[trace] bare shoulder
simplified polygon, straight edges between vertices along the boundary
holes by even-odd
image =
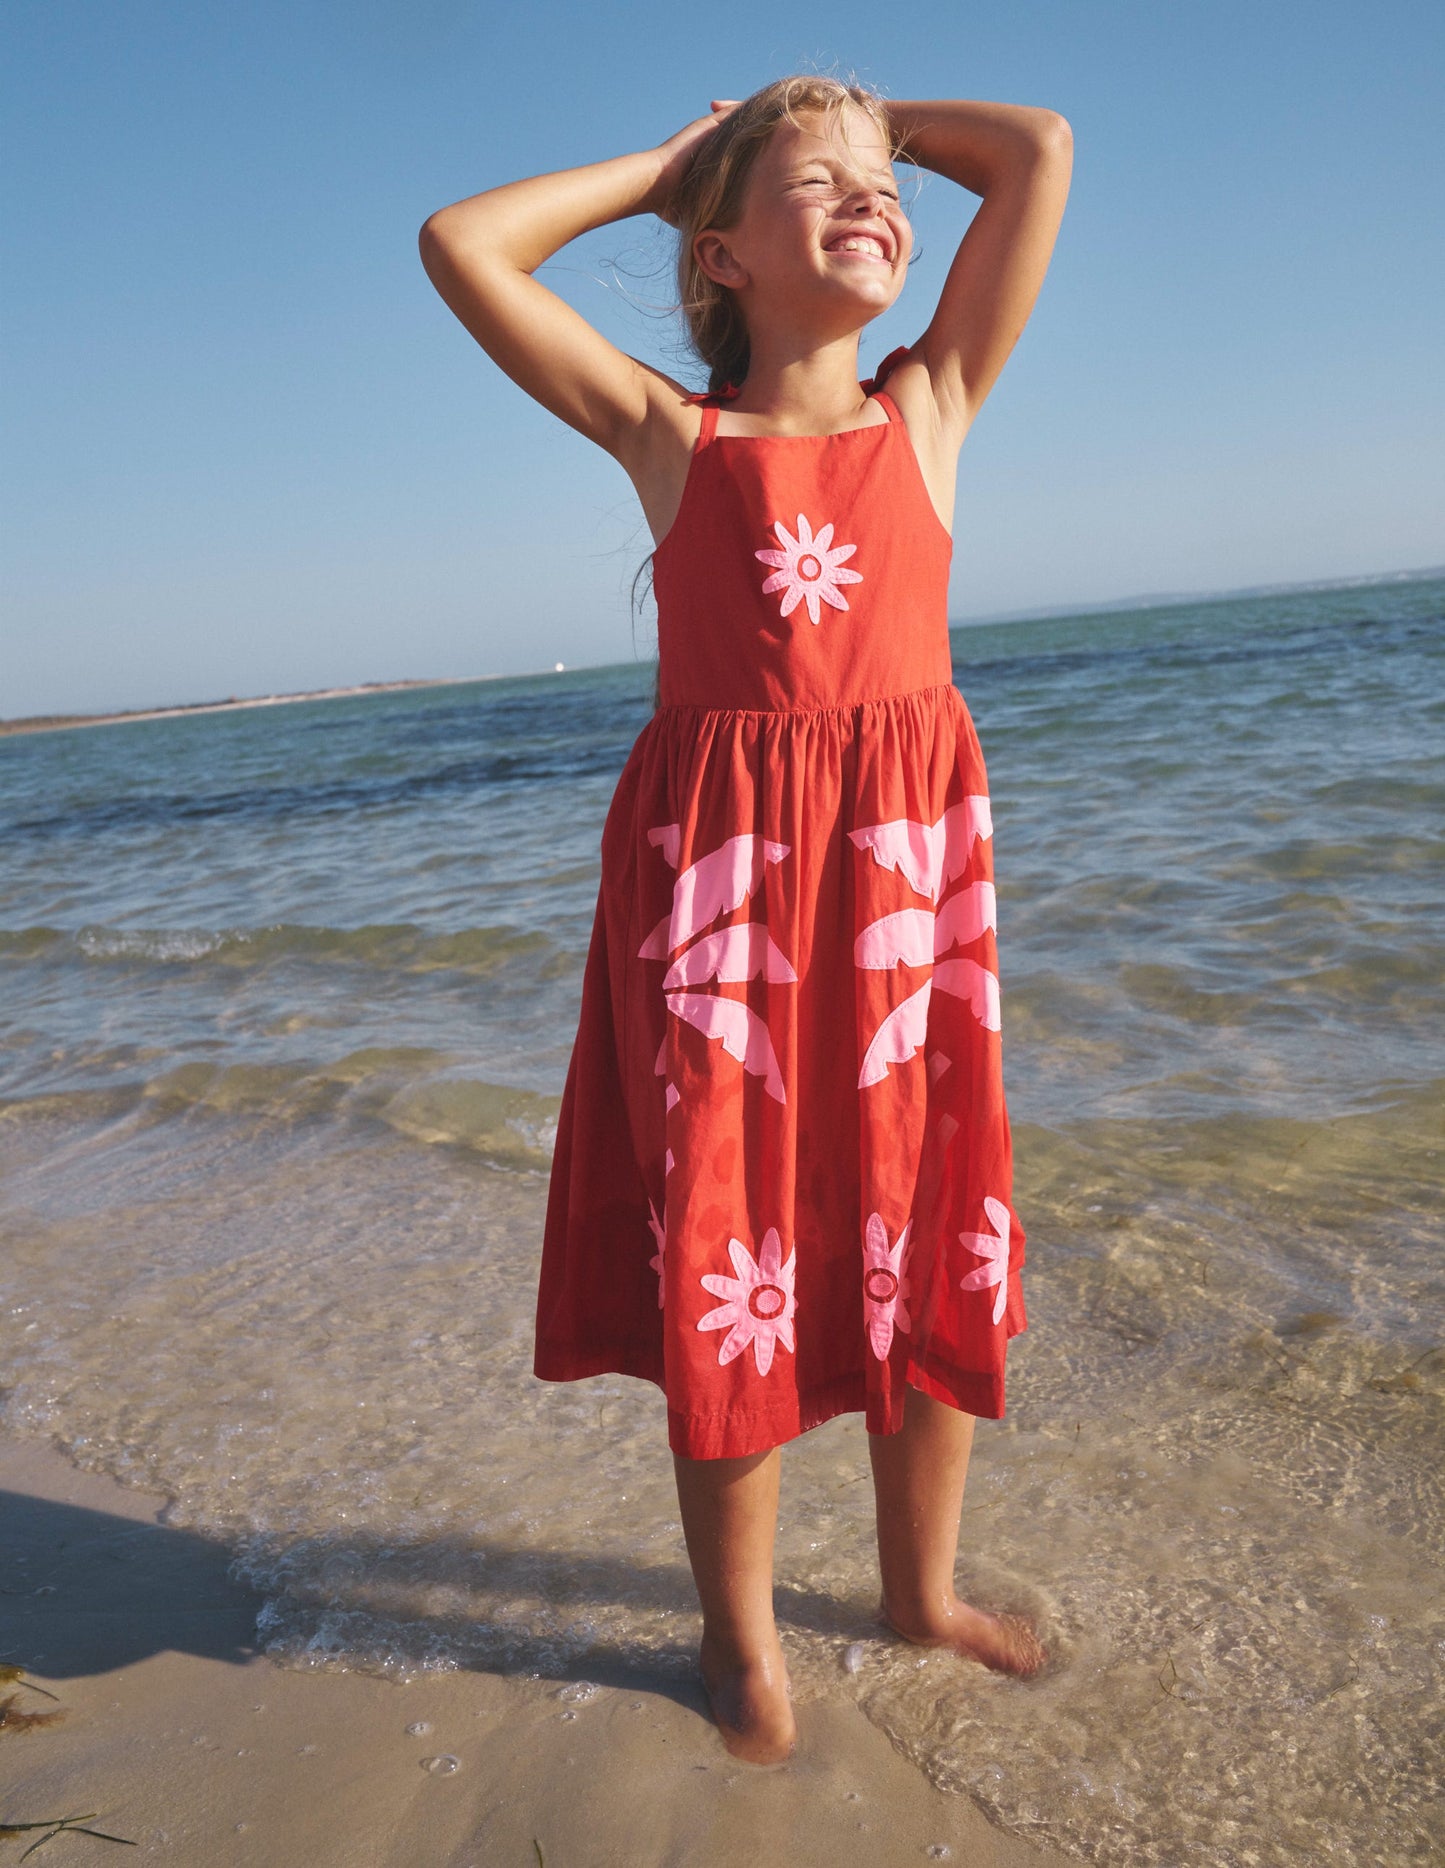
[[[952,534],[958,459],[967,428],[951,411],[941,406],[919,347],[915,345],[891,367],[881,386],[892,399],[901,414],[932,502],[944,528]]]

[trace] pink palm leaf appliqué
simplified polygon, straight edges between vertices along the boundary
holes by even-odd
[[[665,1152],[664,1173],[664,1214],[659,1216],[650,1196],[648,1201],[649,1211],[648,1225],[656,1246],[656,1251],[649,1261],[650,1268],[658,1274],[658,1308],[664,1310],[666,1297],[666,1201],[665,1182],[674,1167],[673,1151],[669,1146]],[[669,1112],[681,1099],[676,1085],[669,1080],[665,1087],[665,1112]]]
[[[978,793],[947,809],[936,823],[929,824],[901,818],[849,831],[849,838],[861,849],[870,849],[879,866],[900,871],[914,889],[936,901],[944,884],[966,867],[975,840],[988,840],[993,832],[989,797]]]
[[[762,922],[735,923],[706,935],[702,932],[721,914],[734,911],[756,893],[768,864],[780,862],[791,847],[750,832],[733,836],[680,871],[674,880],[671,911],[658,922],[638,949],[638,957],[670,962],[661,987],[670,1012],[714,1039],[751,1074],[762,1077],[767,1092],[782,1103],[787,1093],[766,1021],[741,1000],[703,989],[710,981],[741,982],[759,975],[772,983],[796,982],[797,974]],[[647,834],[674,869],[681,857],[680,825],[655,826]],[[655,1064],[659,1075],[665,1071],[665,1043]]]
[[[912,1328],[907,1302],[910,1291],[906,1270],[910,1247],[911,1218],[904,1226],[896,1242],[890,1248],[885,1223],[879,1213],[873,1212],[867,1221],[863,1246],[864,1264],[863,1289],[870,1345],[877,1359],[885,1362],[891,1350],[895,1326],[906,1333]]]
[[[968,957],[942,958],[952,946],[977,939],[997,926],[996,894],[991,881],[975,881],[940,903],[943,888],[966,869],[975,842],[993,835],[989,799],[980,793],[948,808],[934,824],[901,818],[849,831],[849,837],[860,850],[868,850],[878,866],[900,873],[915,891],[930,898],[931,907],[897,910],[868,924],[855,940],[855,965],[870,970],[890,970],[897,965],[929,968],[929,976],[883,1019],[864,1053],[858,1080],[860,1089],[884,1079],[890,1066],[913,1058],[927,1040],[931,994],[935,987],[965,1001],[985,1029],[1000,1030],[1001,1016],[997,975]]]
[[[1001,1321],[1006,1307],[1010,1243],[1010,1211],[1003,1202],[991,1196],[985,1196],[983,1205],[988,1218],[995,1230],[994,1234],[960,1233],[959,1238],[968,1250],[985,1261],[961,1279],[961,1288],[967,1292],[997,1287],[992,1310],[992,1322],[996,1325]]]
[[[649,1198],[649,1209],[650,1217],[648,1223],[657,1246],[656,1252],[649,1261],[650,1268],[656,1271],[658,1278],[658,1308],[665,1308],[665,1258],[666,1238],[664,1221],[658,1217],[655,1208]]]
[[[787,982],[797,978],[791,965],[772,940],[766,926],[757,923],[733,924],[699,939],[672,962],[662,984],[665,992],[693,984],[701,984],[712,978],[734,983],[760,975],[772,982]]]
[[[681,1100],[680,1093],[675,1084],[669,1080],[666,1082],[665,1099],[665,1112],[669,1111]],[[674,1164],[673,1152],[670,1146],[666,1150],[664,1169],[664,1178],[672,1171]]]
[[[718,1351],[719,1366],[726,1365],[751,1345],[758,1374],[766,1377],[772,1365],[777,1344],[795,1353],[794,1318],[797,1306],[794,1292],[796,1248],[783,1260],[777,1227],[767,1229],[756,1261],[741,1240],[730,1238],[727,1246],[736,1277],[703,1273],[700,1280],[707,1292],[727,1300],[700,1318],[696,1326],[699,1331],[728,1329]]]
[[[784,591],[779,614],[786,619],[801,602],[806,604],[812,624],[818,625],[821,617],[820,602],[845,612],[849,607],[838,586],[863,581],[862,574],[845,566],[858,548],[854,543],[833,547],[834,524],[828,523],[815,535],[805,514],[797,514],[797,536],[792,535],[780,519],[773,524],[782,549],[760,549],[753,554],[762,562],[777,567],[762,585],[763,594]]]

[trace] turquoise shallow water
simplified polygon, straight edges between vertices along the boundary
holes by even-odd
[[[1442,1589],[1441,1118],[1445,1072],[1445,583],[1397,582],[955,631],[955,675],[979,726],[993,793],[1006,1073],[1030,1255],[1030,1331],[1013,1346],[1009,1420],[981,1430],[965,1515],[964,1579],[980,1598],[1039,1614],[1059,1659],[1029,1687],[943,1671],[873,1629],[866,1447],[858,1421],[835,1421],[788,1450],[778,1605],[800,1694],[851,1694],[936,1781],[1061,1850],[1112,1863],[1438,1860]],[[651,702],[651,666],[621,667],[0,740],[0,1422],[173,1493],[175,1519],[226,1536],[269,1599],[262,1634],[283,1665],[503,1667],[537,1690],[625,1666],[684,1667],[695,1632],[658,1395],[620,1378],[547,1389],[529,1378],[531,1298],[553,1126],[576,1017],[606,804]]]

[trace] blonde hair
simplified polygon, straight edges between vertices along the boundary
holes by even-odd
[[[740,219],[748,180],[758,157],[779,123],[786,121],[800,128],[800,112],[821,114],[826,133],[841,125],[844,110],[850,103],[871,118],[885,139],[891,161],[902,149],[891,130],[885,100],[866,87],[823,76],[793,75],[774,81],[746,98],[700,143],[672,196],[671,209],[678,228],[677,278],[680,304],[693,349],[709,370],[709,393],[717,393],[727,382],[741,387],[750,366],[750,342],[741,311],[731,291],[708,277],[692,252],[696,236],[709,228],[724,232]]]

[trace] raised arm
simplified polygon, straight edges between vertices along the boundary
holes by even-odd
[[[1068,195],[1072,164],[1072,131],[1064,117],[1048,109],[976,101],[940,100],[889,102],[890,125],[902,140],[904,158],[950,179],[983,198],[951,264],[935,313],[908,360],[923,362],[932,385],[939,437],[956,451],[1028,321],[1048,267]]]
[[[505,184],[442,208],[427,219],[418,235],[422,264],[442,298],[485,351],[519,386],[563,420],[614,454],[646,417],[650,382],[659,375],[617,349],[577,312],[531,275],[563,245],[589,231],[636,214],[663,212],[692,147],[726,114],[724,109],[697,120],[656,148]]]

